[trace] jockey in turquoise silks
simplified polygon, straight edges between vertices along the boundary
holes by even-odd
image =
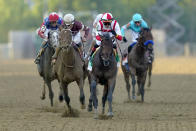
[[[128,53],[130,52],[133,46],[137,43],[137,39],[139,36],[139,34],[142,28],[148,28],[148,25],[146,21],[144,20],[143,19],[141,14],[137,13],[136,13],[132,16],[132,20],[127,24],[123,26],[122,25],[121,32],[123,37],[123,41],[126,42],[127,42],[127,40],[125,36],[125,30],[130,29],[131,31],[132,38],[132,42],[129,46],[128,49]],[[123,65],[128,66],[128,63],[126,59],[125,61],[127,62],[123,63]],[[152,59],[154,58],[149,58],[149,63],[152,63]]]

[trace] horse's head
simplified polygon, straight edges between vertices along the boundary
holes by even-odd
[[[142,28],[142,29],[139,36],[138,41],[138,42],[140,45],[141,46],[146,48],[150,50],[153,50],[153,37],[151,32],[151,28]]]
[[[49,32],[49,42],[51,46],[56,47],[59,45],[59,38],[58,40],[59,35],[59,31],[53,31],[53,30]]]
[[[103,62],[104,67],[105,66],[109,66],[110,62],[110,59],[113,53],[113,41],[114,37],[110,37],[110,35],[108,34],[104,34],[106,35],[100,36],[101,38],[101,44],[100,48],[101,48],[100,56]]]
[[[71,30],[67,29],[62,29],[59,35],[59,38],[60,46],[65,49],[69,47],[71,45],[72,41],[72,35]]]

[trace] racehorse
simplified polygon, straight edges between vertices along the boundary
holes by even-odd
[[[59,35],[59,39],[60,45],[59,44],[60,49],[56,62],[54,66],[54,71],[55,75],[57,78],[63,91],[65,101],[70,112],[72,111],[70,104],[70,98],[68,94],[68,85],[72,82],[76,81],[80,91],[80,98],[81,108],[84,109],[85,107],[85,97],[83,89],[84,85],[84,77],[85,72],[83,60],[81,59],[79,51],[78,52],[77,47],[72,44],[72,34],[71,30],[67,29],[62,29]]]
[[[97,97],[96,88],[98,83],[102,85],[104,85],[104,87],[102,99],[102,114],[104,114],[105,110],[105,103],[107,99],[108,101],[109,107],[108,116],[111,117],[113,116],[112,107],[112,97],[116,82],[117,70],[117,63],[113,49],[113,41],[112,43],[113,38],[110,37],[109,34],[104,34],[106,35],[100,36],[102,40],[100,47],[95,53],[93,57],[92,64],[92,71],[90,74],[90,80],[91,96],[92,100],[93,101],[89,100],[89,107],[92,107],[92,101],[95,110],[95,114],[94,118],[98,119],[98,109],[97,111],[98,105],[98,101]]]
[[[40,58],[40,62],[41,63],[37,64],[38,71],[41,77],[42,77],[44,81],[42,93],[41,99],[43,99],[41,100],[45,99],[45,88],[46,86],[44,85],[47,85],[49,90],[49,95],[51,106],[53,106],[53,100],[54,94],[52,90],[51,83],[55,78],[52,74],[52,67],[51,63],[52,55],[53,55],[55,51],[55,47],[58,46],[59,43],[58,38],[58,31],[50,31],[49,34],[49,38],[48,42],[44,45],[44,51]],[[62,100],[62,95],[60,95],[59,98],[59,100]],[[60,89],[61,91],[61,88]]]
[[[153,37],[151,31],[151,29],[147,28],[143,28],[140,33],[138,40],[138,41],[135,46],[134,45],[132,49],[130,53],[129,51],[128,58],[128,63],[129,65],[132,82],[132,99],[135,100],[135,85],[136,83],[135,76],[137,76],[138,92],[137,94],[140,95],[141,93],[141,100],[143,103],[144,99],[144,87],[146,79],[148,68],[151,68],[151,66],[149,66],[149,61],[148,57],[149,53],[153,53],[151,52],[153,49]],[[130,87],[128,84],[127,88],[128,92],[128,98],[129,96]],[[151,72],[151,69],[150,70]]]

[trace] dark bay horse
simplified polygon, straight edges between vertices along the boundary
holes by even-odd
[[[41,63],[37,64],[38,71],[40,75],[43,79],[44,81],[42,93],[41,99],[45,99],[45,88],[46,86],[44,85],[47,85],[49,90],[49,96],[51,104],[52,107],[53,105],[53,100],[54,94],[52,90],[51,83],[55,78],[54,77],[52,73],[52,67],[51,63],[52,55],[53,55],[55,51],[55,47],[59,44],[58,37],[58,33],[60,32],[56,31],[50,31],[49,34],[49,40],[46,44],[44,48],[46,49],[44,51],[40,58],[40,62]],[[61,95],[59,98],[62,97]]]
[[[115,86],[116,82],[117,70],[117,63],[113,49],[113,41],[112,43],[113,38],[110,37],[109,34],[105,34],[107,35],[101,36],[102,41],[100,47],[94,55],[92,62],[93,66],[92,67],[92,71],[90,74],[90,80],[91,96],[92,100],[91,102],[89,99],[89,107],[92,107],[92,102],[95,110],[95,118],[98,118],[98,109],[97,111],[98,105],[98,101],[97,97],[96,88],[98,83],[102,85],[104,85],[102,100],[102,114],[104,114],[105,110],[105,103],[107,99],[108,101],[109,107],[108,116],[111,117],[113,116],[112,107],[112,96]]]
[[[127,51],[124,51],[122,55],[124,56],[122,56],[121,61],[121,67],[123,74],[126,85],[126,87],[128,94],[128,99],[130,100],[131,99],[130,94],[130,90],[131,86],[130,85],[130,80],[129,82],[131,74],[131,73],[125,66],[124,64],[123,66],[123,60],[125,56],[124,55],[127,55]],[[148,72],[148,76],[147,79],[148,77],[147,87],[150,88],[151,86],[151,79],[153,64],[153,60],[151,64],[150,62],[148,66],[148,70],[147,74]]]
[[[63,88],[64,98],[65,100],[68,108],[71,113],[72,110],[70,104],[70,98],[68,94],[68,85],[72,82],[76,81],[77,85],[79,86],[80,94],[80,98],[81,108],[84,109],[85,107],[85,97],[83,89],[84,85],[84,75],[85,73],[84,68],[84,64],[81,58],[79,53],[74,47],[72,43],[72,34],[71,30],[66,29],[62,29],[59,35],[60,49],[56,62],[54,66],[54,71],[55,75],[60,83],[62,90]]]
[[[147,73],[149,67],[151,68],[151,66],[149,66],[148,59],[148,53],[153,50],[153,37],[151,31],[151,29],[147,28],[143,28],[145,29],[142,29],[140,34],[138,40],[137,44],[133,47],[131,51],[128,55],[128,63],[129,65],[132,82],[132,97],[133,101],[136,97],[135,96],[135,87],[136,81],[135,76],[137,76],[138,91],[138,95],[142,94],[141,95],[141,100],[143,103],[144,99],[144,91],[145,93],[144,87],[146,79]],[[129,89],[130,91],[130,88]]]

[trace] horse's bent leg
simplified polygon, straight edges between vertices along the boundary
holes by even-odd
[[[45,84],[46,84],[44,80],[42,92],[42,96],[40,97],[43,101],[45,98],[45,91],[46,93],[45,88]]]
[[[92,100],[91,87],[90,76],[88,76],[89,88],[90,86],[89,90],[90,88],[90,94],[89,101],[88,110],[89,112],[92,111]]]
[[[135,83],[136,85],[135,75],[131,74],[132,84],[132,99],[135,100],[136,99],[135,92]]]
[[[145,91],[144,89],[144,85],[143,81],[140,85],[140,89],[141,97],[141,101],[144,102],[144,95]]]
[[[68,88],[67,87],[68,85],[64,83],[61,83],[61,86],[63,90],[64,96],[64,98],[66,102],[67,106],[71,112],[71,106],[69,105],[70,101],[70,99],[68,95]]]
[[[129,74],[128,73],[124,73],[124,79],[126,84],[126,88],[128,93],[128,98],[130,101],[130,87],[129,78]]]
[[[63,100],[63,90],[60,83],[59,84],[59,90],[60,88],[59,95],[59,101],[62,102]]]
[[[80,97],[81,109],[85,109],[85,97],[83,89],[84,85],[84,81],[82,77],[79,81],[77,81],[78,86],[80,90]]]
[[[105,104],[107,97],[108,91],[108,87],[109,86],[105,85],[103,90],[102,103],[102,114],[104,114],[105,110]]]
[[[46,83],[48,87],[49,91],[49,97],[51,102],[51,106],[53,106],[53,101],[54,93],[53,93],[51,85],[51,81],[47,81]]]
[[[150,87],[151,85],[151,81],[152,69],[152,64],[150,64],[148,70],[148,85],[146,86]]]
[[[96,86],[97,84],[95,80],[92,80],[91,83],[91,92],[93,103],[94,108],[95,110],[95,114],[94,118],[97,119],[98,117],[98,112],[97,108],[98,104],[98,100],[96,94]]]
[[[115,79],[117,78],[113,78],[113,79],[108,80],[108,85],[109,89],[108,90],[108,94],[107,98],[109,106],[108,116],[112,117],[113,116],[112,105],[112,96],[115,86],[116,79],[115,81]]]

